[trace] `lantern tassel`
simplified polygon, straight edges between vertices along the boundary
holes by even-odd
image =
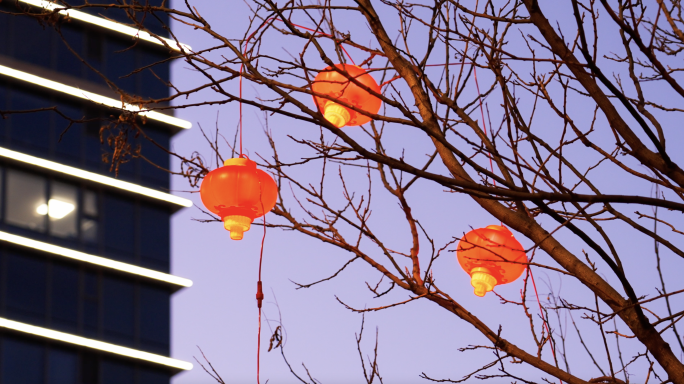
[[[349,122],[351,118],[350,114],[348,110],[342,106],[334,102],[330,101],[325,105],[324,117],[336,127],[340,128],[344,126]]]
[[[479,267],[475,267],[471,272],[471,284],[474,288],[474,294],[480,297],[484,297],[486,293],[492,291],[497,282],[496,278],[492,276],[487,268]]]

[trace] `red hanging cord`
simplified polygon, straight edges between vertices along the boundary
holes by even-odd
[[[474,78],[478,94],[480,111],[481,111],[482,123],[484,131],[485,136],[487,136],[487,128],[484,115],[482,103],[481,94],[478,81],[477,78],[477,73],[475,64],[473,62],[472,67],[473,65],[474,74]],[[493,174],[493,166],[491,154],[488,150],[488,156],[490,165],[490,169]],[[494,186],[496,186],[496,180],[493,179]]]
[[[260,384],[260,363],[261,327],[262,323],[261,319],[262,315],[262,303],[264,296],[262,289],[262,285],[261,276],[263,255],[264,245],[266,233],[266,226],[265,213],[263,219],[263,224],[264,230],[262,238],[260,254],[259,262],[258,275],[257,291],[256,296],[258,308],[258,324],[257,357],[257,384]]]
[[[533,286],[535,295],[538,305],[543,324],[547,332],[549,339],[549,344],[551,348],[554,359],[554,361],[558,361],[555,352],[555,348],[551,338],[550,330],[542,308],[537,290],[536,285],[532,272],[531,268],[528,266],[526,269],[532,281]],[[485,136],[487,136],[487,129],[483,109],[480,90],[479,85],[477,78],[477,74],[476,67],[473,62],[474,77],[477,91],[480,98],[479,104],[482,118],[482,122]],[[491,154],[492,153],[488,152],[489,161],[490,165],[490,169],[493,173],[493,166]],[[493,180],[494,185],[496,186],[496,180]],[[559,379],[560,383],[563,384],[562,380]],[[503,223],[500,224],[503,226]]]

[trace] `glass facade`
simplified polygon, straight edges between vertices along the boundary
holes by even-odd
[[[19,322],[164,356],[170,353],[170,298],[176,288],[162,282],[65,258],[17,244],[0,242],[0,317]],[[176,209],[172,205],[89,181],[11,161],[0,157],[0,231],[162,272],[169,273],[170,217]],[[164,48],[131,39],[86,23],[62,20],[56,27],[41,24],[33,18],[0,13],[0,64],[13,63],[18,69],[70,85],[90,83],[103,87],[102,78],[82,63],[75,53],[129,94],[155,99],[168,96],[169,62],[162,63],[136,74],[129,75],[134,69],[167,59],[170,53]],[[34,111],[0,116],[0,147],[113,177],[110,164],[103,162],[110,150],[106,142],[101,142],[100,129],[113,111],[0,75],[0,111]],[[168,384],[176,370],[160,365],[0,328],[0,384]],[[117,178],[162,191],[169,189],[168,167],[170,163],[168,153],[143,138],[131,137],[128,143],[146,159],[133,159],[121,165]],[[167,148],[174,130],[163,123],[147,122],[144,126],[145,134]],[[164,14],[145,18],[151,31],[167,36],[159,21],[169,21]],[[127,23],[125,16],[120,10],[86,11]],[[15,2],[0,2],[0,11],[16,12]],[[59,114],[85,121],[73,125]],[[161,0],[150,0],[149,5],[161,5]],[[74,0],[73,5],[85,3]]]

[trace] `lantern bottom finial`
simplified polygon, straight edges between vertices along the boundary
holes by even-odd
[[[346,125],[350,121],[351,117],[349,111],[344,107],[334,102],[330,101],[326,105],[324,111],[324,117],[336,127],[340,128]]]
[[[474,288],[474,294],[480,297],[484,297],[486,293],[492,291],[497,282],[496,278],[493,277],[488,269],[482,267],[478,267],[471,270],[471,284]]]
[[[241,240],[243,237],[243,233],[249,230],[251,225],[252,220],[248,217],[237,215],[223,217],[224,227],[226,230],[230,231],[230,236],[232,240]]]

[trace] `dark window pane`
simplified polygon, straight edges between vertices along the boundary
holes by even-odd
[[[169,89],[165,82],[169,80],[169,73],[170,69],[168,61],[154,66],[141,72],[142,77],[141,90],[141,96],[148,97],[155,99],[168,97],[169,93]],[[141,58],[140,66],[144,66],[156,63],[166,58],[166,56],[149,50],[140,52]]]
[[[47,266],[45,261],[24,256],[12,254],[7,254],[6,260],[7,266],[6,289],[6,303],[8,311],[13,314],[16,319],[27,319],[34,323],[44,323],[46,304]]]
[[[78,356],[76,353],[65,350],[57,349],[51,349],[49,353],[48,384],[73,384],[77,383]]]
[[[81,147],[82,125],[78,124],[70,125],[70,121],[65,119],[60,116],[55,116],[56,121],[54,133],[54,144],[58,157],[70,160],[77,165],[81,157],[80,151]],[[60,112],[72,119],[81,119],[83,116],[83,111],[79,108],[66,104],[59,104],[58,107]]]
[[[152,342],[152,346],[168,347],[170,334],[170,327],[169,323],[170,313],[170,293],[166,290],[155,287],[141,286],[140,291],[140,331],[143,342]]]
[[[82,384],[99,384],[99,363],[97,355],[89,354],[83,354],[81,361],[81,380]]]
[[[141,160],[140,163],[142,180],[154,188],[159,188],[168,189],[169,185],[169,174],[165,171],[156,167],[158,166],[168,170],[170,166],[170,158],[167,152],[148,140],[143,139],[141,142],[141,154],[150,161]],[[147,129],[145,133],[158,144],[165,148],[169,148],[169,137],[168,133],[164,133],[151,129]]]
[[[170,379],[170,375],[166,372],[142,368],[140,371],[140,383],[149,384],[169,384]]]
[[[46,180],[39,176],[15,170],[7,170],[7,198],[6,202],[7,208],[6,221],[11,224],[42,232],[45,231],[45,216],[48,212],[48,206],[46,200]]]
[[[12,20],[12,16],[8,15],[9,14],[0,13],[0,54],[10,56],[10,45],[12,41],[11,36]]]
[[[17,59],[28,62],[32,64],[49,68],[51,61],[51,28],[47,26],[41,26],[34,18],[19,16],[15,16],[15,22],[14,55]]]
[[[89,335],[96,334],[98,330],[99,310],[99,297],[98,280],[97,275],[92,272],[86,272],[84,275],[83,290],[83,320],[84,328]]]
[[[100,143],[100,137],[99,132],[101,123],[97,121],[86,123],[85,134],[83,138],[85,158],[87,164],[91,170],[97,171],[101,168],[102,164],[103,144]]]
[[[0,84],[0,111],[5,111],[9,110],[7,103],[7,92],[8,92],[7,88],[4,84]],[[7,138],[7,133],[6,129],[8,124],[6,123],[9,121],[9,117],[7,116],[4,117],[0,116],[0,142],[4,143],[6,136]],[[0,28],[2,28],[1,24]]]
[[[82,30],[77,29],[73,26],[67,26],[62,24],[61,32],[64,40],[60,39],[56,42],[57,48],[57,54],[56,67],[57,71],[71,75],[79,78],[83,76],[84,66],[76,56],[69,49],[66,44],[67,44],[77,53],[81,56],[83,56],[83,44],[84,34]],[[73,1],[68,2],[73,5]]]
[[[118,361],[114,361],[107,359],[103,359],[101,367],[102,369],[102,384],[112,384],[135,383],[135,373],[133,365],[123,363]]]
[[[103,47],[104,41],[103,36],[91,30],[85,35],[86,38],[85,57],[89,64],[98,71],[102,72],[103,60]],[[96,73],[87,67],[86,72],[86,78],[97,83],[102,83],[102,78]]]
[[[168,210],[151,206],[140,206],[140,244],[141,256],[145,265],[156,269],[168,271],[169,267],[170,241],[170,214]]]
[[[127,340],[132,341],[134,334],[134,328],[135,316],[134,312],[135,306],[134,287],[133,283],[115,278],[109,277],[103,278],[103,321],[105,334],[110,336],[109,339],[115,342]]]
[[[109,195],[107,195],[104,202],[104,227],[105,245],[109,248],[115,251],[124,252],[125,254],[123,258],[131,260],[135,258],[133,257],[134,245],[135,219],[134,205],[131,201]]]
[[[106,63],[107,65],[107,75],[109,79],[126,92],[132,94],[136,94],[136,81],[137,75],[133,75],[126,77],[122,77],[129,74],[137,68],[135,57],[136,49],[128,49],[134,41],[128,40],[126,42],[113,38],[109,38],[107,43],[108,55]]]
[[[48,150],[49,144],[50,112],[44,110],[43,112],[19,113],[11,115],[11,134],[12,140],[25,146],[29,146],[35,148],[40,151]],[[52,106],[50,100],[17,90],[13,90],[12,97],[11,110],[33,110]],[[35,47],[30,48],[35,50]]]
[[[12,338],[4,338],[2,341],[2,378],[1,383],[43,384],[44,370],[44,348],[38,344],[27,342]]]
[[[77,211],[78,192],[76,187],[71,185],[59,182],[53,181],[51,185],[51,191],[50,198],[48,202],[48,214],[50,222],[50,235],[66,238],[76,238],[78,234],[77,227],[78,209]]]
[[[54,264],[52,270],[52,286],[51,311],[53,326],[55,328],[73,332],[77,329],[78,321],[79,274],[77,268],[65,265]]]

